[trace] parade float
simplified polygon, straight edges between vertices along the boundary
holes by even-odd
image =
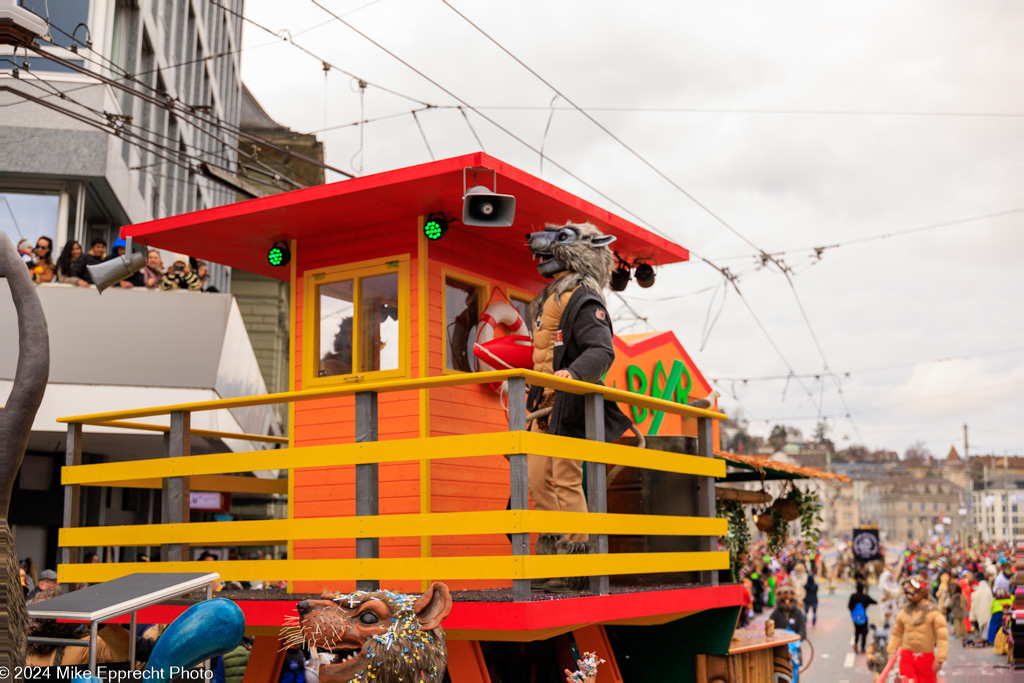
[[[66,491],[59,580],[68,584],[104,582],[134,573],[213,571],[225,582],[286,582],[286,591],[231,591],[254,641],[246,682],[276,680],[299,604],[330,594],[423,593],[436,581],[448,585],[453,603],[444,621],[449,677],[455,683],[507,680],[572,667],[576,653],[590,650],[602,659],[599,681],[722,680],[707,673],[706,656],[728,657],[743,590],[729,579],[729,552],[717,549],[728,523],[716,514],[716,481],[727,477],[727,466],[755,469],[717,452],[719,419],[711,388],[672,332],[615,338],[616,360],[601,386],[523,370],[528,303],[545,284],[525,245],[524,234],[551,224],[589,222],[614,239],[620,265],[650,286],[657,268],[688,260],[686,249],[490,156],[478,153],[129,226],[121,234],[140,242],[290,283],[290,391],[277,394],[67,417],[66,465],[61,474]],[[288,405],[288,442],[275,450],[199,455],[190,452],[190,417],[200,411],[238,411],[271,403]],[[586,463],[587,514],[530,510],[526,480],[526,456],[533,458],[571,456]],[[113,527],[81,527],[76,503],[83,486],[160,488],[160,524]],[[528,431],[525,402],[527,384],[586,396],[587,440]],[[190,492],[253,492],[258,480],[260,493],[287,497],[287,518],[190,522]],[[109,427],[165,431],[164,450],[117,462],[81,464],[82,431]],[[287,559],[193,561],[192,547],[243,548],[287,543]],[[161,562],[82,563],[84,547],[145,546],[161,549]],[[589,533],[587,555],[537,555],[534,546],[538,533]],[[604,402],[617,402],[638,428],[615,443],[605,443],[598,415]],[[588,576],[588,590],[562,596],[539,593],[537,580]],[[139,615],[149,623],[170,623],[185,608],[156,605]],[[249,473],[279,469],[283,476],[269,483]],[[223,438],[258,441],[267,435],[225,434]],[[688,405],[711,395],[706,408]]]

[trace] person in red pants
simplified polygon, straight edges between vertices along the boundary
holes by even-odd
[[[941,668],[948,654],[948,635],[946,621],[937,606],[928,600],[928,583],[922,576],[915,575],[907,578],[904,584],[904,590],[908,603],[897,615],[888,647],[889,658],[894,658],[899,653],[900,675],[920,683],[936,683],[937,673]]]

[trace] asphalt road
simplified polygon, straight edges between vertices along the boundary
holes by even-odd
[[[823,581],[819,591],[820,614],[816,625],[808,624],[808,637],[814,648],[814,659],[801,679],[801,683],[872,683],[873,675],[868,671],[865,655],[852,653],[853,624],[846,605],[853,588],[852,582],[841,583],[835,595],[829,596]],[[939,676],[939,683],[1009,683],[1013,681],[1012,672],[1006,665],[1005,658],[995,656],[991,648],[966,649],[956,640],[951,637],[949,658]],[[877,607],[872,607],[867,614],[872,623],[881,625],[881,614]],[[755,624],[762,625],[769,611],[755,617]],[[868,594],[877,599],[877,585],[870,585]]]

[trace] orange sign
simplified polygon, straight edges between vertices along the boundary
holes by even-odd
[[[712,389],[672,332],[654,332],[654,333],[618,336],[614,338],[616,359],[604,379],[606,386],[685,404],[709,395]],[[636,407],[620,406],[645,434],[696,436],[696,422],[691,419]]]

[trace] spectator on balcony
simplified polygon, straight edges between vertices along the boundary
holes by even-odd
[[[19,255],[30,271],[35,267],[36,261],[33,255],[33,248],[30,240],[22,239],[18,243],[17,248]]]
[[[145,287],[146,285],[143,273],[140,271],[118,282],[118,285],[122,288]],[[105,260],[109,261],[115,259],[120,259],[126,252],[127,244],[124,239],[120,238],[113,244],[112,253]]]
[[[178,253],[172,265],[164,275],[159,286],[162,291],[178,290],[183,290],[200,291],[202,283],[196,273],[191,269],[189,258]]]
[[[101,238],[94,238],[91,243],[89,251],[76,260],[71,272],[72,276],[80,279],[84,281],[89,285],[94,284],[91,275],[88,270],[87,266],[92,265],[96,265],[104,261],[107,253],[107,242]]]
[[[53,241],[48,237],[42,236],[38,238],[35,248],[33,251],[35,258],[35,266],[32,270],[33,281],[37,284],[52,282],[56,278],[55,266],[53,259]]]
[[[59,588],[56,571],[50,569],[46,569],[39,573],[38,580],[36,583],[35,588],[30,591],[27,597],[30,602],[37,598],[37,596],[44,592],[55,588]]]
[[[207,263],[202,261],[197,261],[196,271],[201,283],[201,290],[205,292],[218,293],[219,291],[217,287],[210,284],[210,277]]]
[[[159,287],[164,275],[162,257],[158,250],[153,249],[148,252],[147,257],[147,265],[140,271],[143,276],[144,286],[149,289],[154,289]]]
[[[80,243],[73,240],[66,243],[56,263],[56,278],[58,283],[71,284],[84,287],[89,287],[88,283],[73,274],[74,265],[81,257],[83,252]]]

